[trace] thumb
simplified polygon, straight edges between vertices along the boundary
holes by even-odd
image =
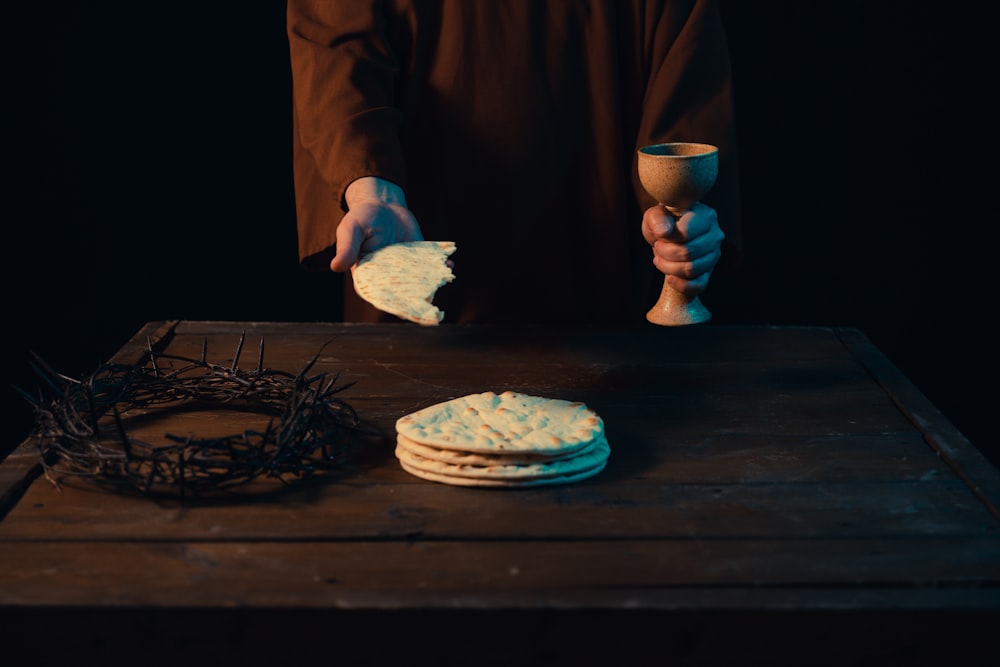
[[[337,230],[336,254],[329,264],[332,271],[343,272],[348,270],[358,261],[362,244],[364,240],[364,231],[362,227],[353,223],[345,216]]]
[[[645,214],[643,219],[645,236],[647,241],[651,244],[655,241],[668,238],[676,230],[676,221],[663,206],[658,205],[648,209]]]

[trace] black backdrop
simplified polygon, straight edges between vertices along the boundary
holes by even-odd
[[[0,455],[27,435],[32,411],[12,387],[35,388],[26,353],[33,349],[65,374],[78,375],[94,370],[146,321],[177,318],[307,321],[336,319],[339,306],[336,276],[306,274],[297,267],[290,165],[290,90],[283,2],[199,3],[86,2],[78,0],[5,9],[6,42],[16,48],[7,63],[7,157],[5,234],[6,432]],[[947,13],[936,2],[863,0],[830,3],[722,1],[733,50],[744,175],[746,263],[738,278],[714,281],[705,299],[719,323],[858,326],[985,453],[1000,465],[1000,446],[985,424],[995,390],[993,337],[989,328],[994,297],[991,194],[992,146],[987,132],[993,44],[984,38],[986,16]]]

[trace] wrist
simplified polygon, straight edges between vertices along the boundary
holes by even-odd
[[[405,194],[400,186],[392,182],[373,176],[365,176],[352,181],[345,190],[344,198],[348,209],[362,202],[375,202],[402,206],[406,206]]]

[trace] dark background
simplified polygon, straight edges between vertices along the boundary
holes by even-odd
[[[5,9],[5,42],[15,50],[7,59],[7,161],[4,255],[7,437],[0,444],[0,456],[28,434],[31,408],[11,387],[36,388],[27,355],[31,349],[67,375],[92,372],[149,319],[320,321],[338,318],[337,277],[304,273],[297,265],[291,175],[290,79],[282,2],[198,3],[86,2],[79,0]],[[714,280],[704,300],[720,323],[859,327],[993,462],[1000,464],[1000,446],[985,422],[995,396],[993,316],[993,148],[989,128],[995,60],[985,12],[927,1],[765,2],[723,1],[735,69],[745,204],[745,265],[737,278]]]

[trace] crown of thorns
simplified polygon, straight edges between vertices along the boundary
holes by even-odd
[[[338,383],[339,375],[309,374],[323,348],[296,374],[264,368],[264,341],[261,337],[256,368],[248,370],[237,367],[245,339],[242,333],[231,366],[207,362],[207,338],[198,359],[155,351],[149,341],[142,357],[134,364],[107,362],[80,380],[56,372],[35,353],[33,367],[52,397],[24,395],[34,407],[35,421],[31,436],[36,439],[45,471],[51,481],[53,473],[86,477],[102,482],[127,486],[145,493],[184,495],[226,490],[261,477],[272,477],[286,483],[343,463],[347,455],[348,436],[361,425],[355,409],[336,395],[355,383]],[[221,437],[203,438],[165,434],[163,443],[148,443],[129,435],[121,413],[136,409],[190,403],[246,410],[272,416],[264,431],[249,430]]]

